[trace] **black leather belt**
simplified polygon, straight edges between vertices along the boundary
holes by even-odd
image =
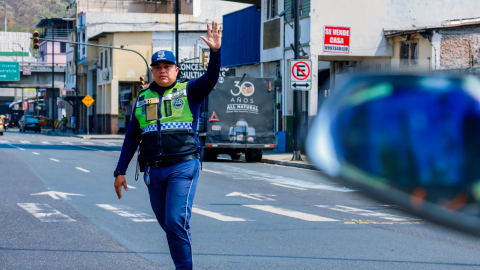
[[[153,167],[157,167],[159,168],[166,167],[179,163],[183,161],[194,159],[199,159],[199,154],[197,153],[195,154],[193,154],[177,158],[173,159],[163,160],[157,160],[153,162],[149,162],[149,165]]]

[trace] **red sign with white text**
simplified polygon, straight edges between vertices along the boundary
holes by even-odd
[[[350,27],[345,27],[325,26],[324,33],[324,52],[332,53],[349,54],[350,36]]]

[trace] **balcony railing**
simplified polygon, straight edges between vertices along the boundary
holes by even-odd
[[[52,35],[52,30],[44,32],[46,33],[41,33],[40,38],[51,38],[54,36],[56,38],[68,38],[69,33],[75,30],[71,29],[59,29],[53,31],[53,36]]]

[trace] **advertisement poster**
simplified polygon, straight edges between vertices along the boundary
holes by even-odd
[[[226,143],[239,145],[244,144],[275,144],[274,125],[274,114],[275,92],[272,88],[273,83],[273,79],[255,78],[228,77],[219,79],[216,87],[209,96],[208,102],[207,123],[207,143]]]
[[[203,66],[199,63],[183,63],[179,65],[180,73],[180,77],[181,79],[185,79],[192,80],[198,78],[203,75],[206,71],[207,70],[207,66]],[[220,70],[219,76],[221,77],[230,76],[235,76],[235,69],[224,67],[223,66]]]
[[[324,33],[324,52],[332,53],[349,54],[350,40],[350,27],[345,27],[325,26]]]

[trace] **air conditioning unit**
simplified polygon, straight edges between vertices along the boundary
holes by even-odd
[[[104,80],[108,80],[109,78],[109,70],[107,69],[105,70],[103,70],[102,73],[102,79]]]

